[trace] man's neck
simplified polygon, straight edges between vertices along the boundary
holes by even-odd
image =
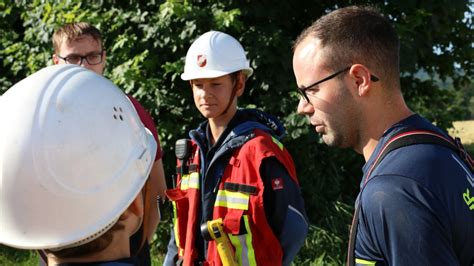
[[[212,139],[211,140],[211,144],[214,145],[225,130],[237,111],[236,109],[230,109],[225,112],[227,113],[222,115],[217,118],[207,120],[209,121],[209,128],[211,132]]]
[[[365,161],[368,161],[385,131],[400,121],[412,115],[413,113],[406,105],[402,97],[393,102],[387,102],[381,105],[379,109],[374,108],[369,112],[367,112],[368,116],[365,122],[367,123],[362,127],[366,129],[361,137],[362,143],[361,147],[357,152],[363,154]]]

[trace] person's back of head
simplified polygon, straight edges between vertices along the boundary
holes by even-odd
[[[295,49],[301,42],[307,38],[314,38],[320,40],[322,46],[326,51],[325,57],[328,61],[328,68],[338,69],[349,66],[355,63],[363,64],[376,73],[381,78],[381,82],[387,85],[391,88],[399,88],[399,38],[390,21],[381,14],[375,8],[371,7],[350,6],[338,9],[320,18],[302,32],[296,40],[294,45]]]
[[[41,70],[16,84],[2,95],[0,106],[0,124],[5,125],[0,132],[0,180],[2,180],[0,204],[2,211],[0,218],[0,244],[23,249],[45,249],[58,258],[77,258],[99,253],[112,244],[118,231],[129,230],[131,235],[139,228],[142,211],[141,191],[147,181],[156,152],[156,143],[150,132],[144,128],[132,104],[120,89],[103,77],[76,65],[56,65]],[[137,214],[131,225],[132,212]]]
[[[124,224],[120,221],[120,217],[118,221],[109,228],[107,227],[103,229],[104,233],[95,239],[89,242],[82,243],[82,242],[75,245],[65,247],[49,249],[44,251],[48,254],[52,254],[56,258],[61,259],[82,258],[92,254],[96,254],[101,252],[110,246],[112,242],[115,232],[121,230],[125,228]]]
[[[85,36],[89,36],[102,45],[102,34],[97,28],[90,24],[86,22],[79,22],[75,23],[71,23],[65,24],[57,29],[54,33],[52,40],[55,53],[59,53],[61,46],[63,42],[69,42]]]

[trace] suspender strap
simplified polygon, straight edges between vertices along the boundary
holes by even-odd
[[[423,131],[419,130],[415,131],[411,130],[405,130],[395,136],[388,141],[382,149],[378,155],[376,159],[369,170],[366,176],[364,183],[366,183],[372,172],[379,163],[384,159],[387,154],[394,150],[399,148],[416,144],[431,144],[440,145],[448,148],[452,150],[457,154],[461,155],[462,159],[466,161],[469,167],[469,162],[465,160],[464,155],[469,156],[465,150],[461,149],[462,144],[460,148],[453,139],[444,136],[430,131]]]
[[[48,262],[48,259],[46,254],[44,250],[37,250],[39,257],[39,266],[47,266]]]
[[[366,175],[361,191],[361,193],[373,171],[390,152],[396,149],[416,144],[432,144],[444,146],[450,149],[461,157],[472,172],[474,167],[474,163],[472,158],[463,147],[459,138],[453,139],[432,131],[418,130],[412,130],[408,129],[402,131],[387,141],[377,156]],[[353,217],[350,233],[348,248],[347,263],[346,261],[347,266],[353,266],[355,263],[355,245],[360,209],[360,198],[358,198],[356,202],[356,206]]]
[[[358,202],[358,198],[356,201],[356,206],[353,217],[351,225],[349,240],[348,247],[348,252],[346,264],[348,266],[354,266],[355,262],[355,242],[358,224],[359,215],[360,211],[360,205]]]

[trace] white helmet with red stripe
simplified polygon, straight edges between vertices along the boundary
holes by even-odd
[[[186,57],[184,71],[181,75],[182,80],[190,80],[202,78],[213,78],[222,76],[241,70],[248,77],[252,75],[253,70],[249,65],[245,52],[241,44],[234,38],[228,34],[217,31],[209,31],[201,36],[193,42],[188,51]]]
[[[136,197],[147,180],[154,158],[157,145],[151,133],[144,128],[132,104],[120,89],[107,79],[87,69],[73,65],[55,65],[43,69],[19,82],[3,94],[0,103],[0,171],[0,244],[26,249],[49,249],[69,247],[92,241],[110,228]]]

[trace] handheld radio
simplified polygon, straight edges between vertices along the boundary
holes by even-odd
[[[180,168],[179,170],[180,176],[184,176],[182,175],[187,172],[188,168],[188,164],[187,166],[186,161],[190,156],[191,154],[191,141],[188,139],[180,139],[176,141],[175,146],[175,155],[178,160],[179,160],[180,164]],[[176,182],[174,178],[173,179],[173,187],[176,187]]]

